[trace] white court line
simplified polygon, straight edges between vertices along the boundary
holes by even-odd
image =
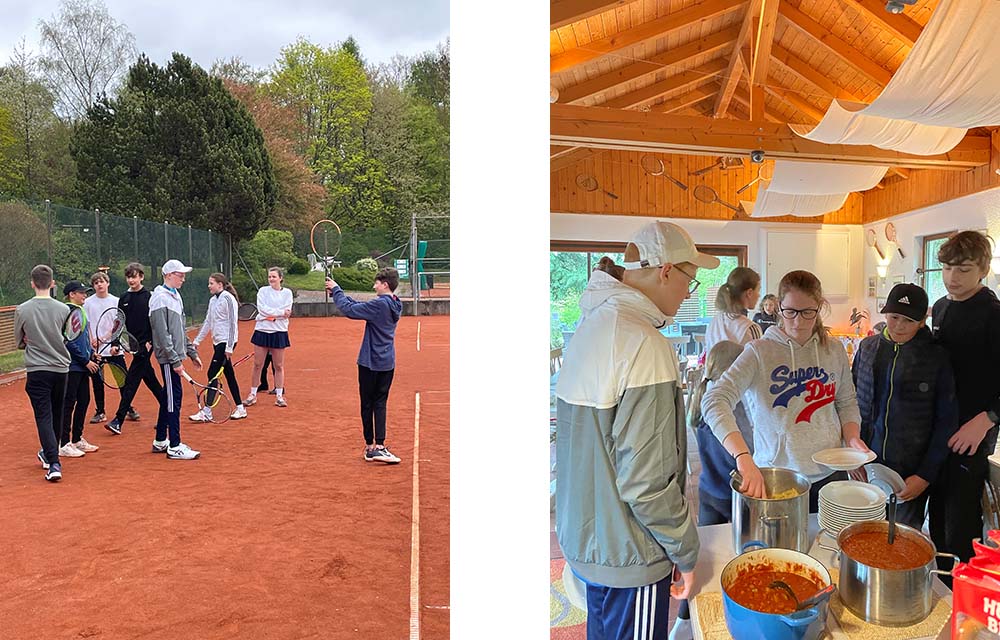
[[[410,606],[410,640],[419,640],[420,635],[419,622],[419,614],[420,610],[419,601],[419,479],[418,475],[419,463],[419,428],[420,406],[420,395],[418,391],[415,396],[413,471],[411,546]],[[418,351],[419,349],[419,322],[418,324]]]
[[[416,342],[416,349],[419,353],[420,349],[420,341],[421,323],[422,322],[418,321],[417,333]]]

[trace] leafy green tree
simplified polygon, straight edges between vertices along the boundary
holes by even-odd
[[[450,109],[450,40],[430,52],[426,52],[416,57],[411,66],[407,84],[408,89],[416,96],[436,108],[442,120],[442,124],[447,128]]]
[[[30,271],[36,264],[47,263],[47,242],[46,227],[38,215],[22,203],[0,203],[0,227],[5,231],[0,236],[0,304],[6,305],[19,303],[31,295],[29,280]]]
[[[14,194],[22,174],[19,168],[19,159],[16,155],[16,139],[13,127],[13,119],[9,111],[0,104],[0,194]]]
[[[131,213],[145,219],[162,220],[211,229],[245,239],[266,225],[274,210],[276,195],[274,175],[261,132],[246,109],[225,88],[219,78],[213,78],[183,54],[175,53],[166,67],[159,67],[143,55],[130,69],[120,95],[114,99],[102,98],[89,110],[72,137],[71,151],[78,165],[77,188],[82,205],[112,212]]]
[[[86,280],[93,271],[94,266],[93,251],[78,229],[60,229],[53,234],[52,242],[53,246],[53,260],[56,279],[63,283],[72,279]]]
[[[365,70],[355,50],[357,44],[325,49],[301,39],[282,50],[271,76],[268,91],[279,103],[295,110],[304,124],[298,147],[328,192],[327,214],[343,226],[376,225],[381,222],[387,195],[393,188],[383,164],[365,149],[364,127],[372,108],[371,90]]]
[[[258,232],[251,240],[245,243],[243,253],[244,258],[252,268],[256,267],[265,269],[274,266],[288,267],[296,258],[293,249],[293,238],[290,232],[271,229],[267,229]]]

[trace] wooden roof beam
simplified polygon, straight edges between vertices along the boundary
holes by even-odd
[[[629,0],[550,0],[550,31],[627,4]]]
[[[775,28],[777,23],[777,15],[779,0],[762,0],[760,19],[754,41],[754,52],[750,71],[751,85],[761,87],[765,86],[770,62],[770,53],[773,45]]]
[[[857,69],[880,87],[886,87],[893,74],[869,59],[851,45],[837,37],[827,29],[804,13],[787,2],[782,2],[779,8],[779,16],[789,24],[818,44],[823,46],[846,63]]]
[[[919,156],[862,145],[832,145],[811,141],[796,135],[786,124],[692,117],[569,105],[550,104],[550,144],[602,148],[701,155],[744,155],[755,149],[763,149],[771,159],[780,159],[959,170],[980,166],[990,162],[990,138],[967,135],[951,152],[931,156]]]
[[[776,84],[766,85],[765,89],[768,93],[783,101],[803,113],[815,122],[819,122],[822,118],[825,112],[817,108],[806,100],[800,97],[793,92]]]
[[[562,89],[560,93],[558,102],[572,104],[594,95],[655,73],[666,67],[683,64],[698,56],[715,52],[722,48],[731,47],[733,41],[740,32],[735,26],[661,53],[646,60],[636,62],[611,72]]]
[[[746,6],[746,12],[731,54],[728,66],[723,76],[722,87],[714,106],[714,117],[722,117],[727,110],[738,82],[743,66],[743,62],[740,53],[747,40],[752,28],[754,17],[758,14],[761,0],[750,0]]]
[[[550,158],[550,173],[575,164],[578,162],[588,159],[601,152],[599,149],[580,147],[574,147],[571,153],[562,155],[558,157],[554,157]]]
[[[776,43],[772,48],[772,54],[773,60],[798,77],[816,86],[832,98],[838,98],[858,102],[863,102],[860,98],[842,88],[810,65]]]
[[[884,29],[889,31],[897,38],[905,43],[908,47],[912,47],[922,31],[921,25],[903,14],[891,14],[885,11],[885,0],[847,0],[844,4],[853,6],[869,18],[874,20]]]
[[[719,89],[719,84],[713,83],[704,87],[696,87],[676,97],[655,106],[654,110],[659,113],[673,113],[695,105],[703,101],[716,96]]]
[[[725,60],[717,59],[694,69],[681,72],[663,80],[633,92],[609,100],[600,106],[613,109],[626,109],[638,106],[680,89],[703,85],[714,80],[726,65]]]
[[[676,30],[690,27],[694,24],[711,20],[741,7],[747,0],[704,0],[698,4],[675,12],[605,38],[593,41],[583,46],[550,57],[550,73],[557,73],[611,53],[649,41],[665,37]]]

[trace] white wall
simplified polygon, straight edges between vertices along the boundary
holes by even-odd
[[[871,228],[875,228],[878,244],[889,261],[886,279],[878,278],[876,268],[879,257],[874,249],[864,243],[864,277],[866,284],[869,277],[876,277],[877,296],[885,296],[891,288],[893,276],[902,275],[905,282],[920,283],[915,269],[920,266],[922,247],[924,237],[952,231],[969,230],[987,230],[994,239],[1000,240],[1000,189],[994,189],[894,217],[864,226],[864,234]],[[884,232],[886,224],[891,221],[895,225],[899,244],[906,258],[901,258],[894,245],[886,240]],[[875,298],[868,298],[866,294],[865,303],[875,322],[879,316]],[[998,283],[997,275],[991,274],[987,277],[986,284],[995,288]],[[929,274],[929,278],[938,274]]]
[[[662,218],[683,226],[691,235],[695,242],[701,244],[743,245],[748,246],[748,265],[760,273],[766,283],[769,279],[767,272],[767,231],[772,230],[813,231],[820,234],[824,230],[842,231],[846,228],[850,235],[850,254],[844,258],[844,268],[850,270],[850,288],[847,296],[831,297],[831,314],[825,321],[827,325],[837,329],[848,330],[851,308],[863,306],[865,298],[863,270],[863,251],[866,247],[860,225],[832,225],[780,223],[761,221],[717,221]],[[654,219],[649,217],[551,213],[550,218],[550,238],[554,240],[607,241],[626,242],[634,231]]]

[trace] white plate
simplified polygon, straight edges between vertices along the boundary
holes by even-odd
[[[885,512],[885,508],[876,508],[864,510],[846,510],[830,504],[824,504],[820,506],[820,511],[832,515],[837,515],[841,517],[871,517]]]
[[[905,489],[905,482],[901,475],[892,469],[884,465],[877,463],[871,463],[864,466],[868,476],[869,482],[883,490],[888,494],[895,493],[897,495]],[[898,502],[906,502],[903,500],[898,500]]]
[[[867,512],[869,509],[883,505],[887,499],[886,494],[879,488],[868,483],[849,480],[831,482],[820,489],[820,496],[830,503],[837,506],[844,507],[850,510]]]
[[[835,470],[848,471],[858,468],[876,459],[876,453],[869,451],[868,453],[849,447],[844,448],[836,448],[823,450],[813,455],[812,460],[817,464],[825,466]]]

